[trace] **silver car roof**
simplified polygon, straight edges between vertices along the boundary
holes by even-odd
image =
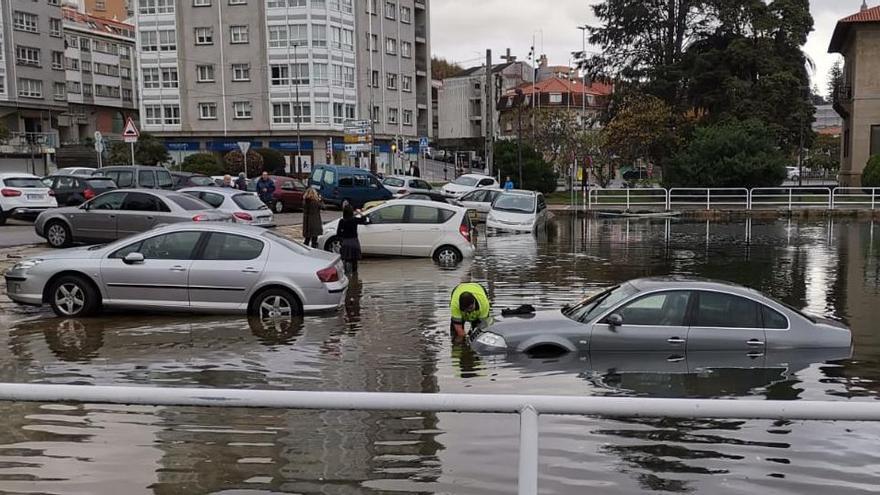
[[[665,289],[671,290],[680,289],[701,289],[717,291],[753,297],[759,296],[767,299],[766,295],[756,290],[730,282],[702,278],[690,277],[663,276],[665,277],[650,277],[632,280],[627,282],[641,292]]]
[[[256,195],[256,193],[252,191],[245,191],[234,188],[228,188],[212,186],[199,186],[184,188],[173,192],[185,193],[186,192],[207,192],[219,194],[230,197],[236,195],[245,194],[252,195]]]
[[[189,231],[196,231],[247,234],[255,236],[262,236],[268,231],[264,228],[251,226],[244,224],[237,224],[217,222],[180,222],[182,223],[167,224],[148,231],[151,233],[164,232]]]

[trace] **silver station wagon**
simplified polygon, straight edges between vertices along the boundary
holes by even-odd
[[[477,351],[489,353],[520,352],[531,354],[554,354],[572,352],[606,352],[657,351],[678,354],[697,351],[743,351],[757,356],[771,349],[847,348],[852,346],[851,331],[839,322],[811,316],[772,299],[754,290],[729,283],[695,279],[671,278],[648,278],[634,280],[605,290],[575,305],[559,311],[547,311],[525,316],[501,319],[474,338],[473,345]]]

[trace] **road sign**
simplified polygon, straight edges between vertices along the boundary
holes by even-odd
[[[102,133],[99,131],[95,131],[94,134],[94,140],[97,142],[101,142],[103,138]]]
[[[139,137],[139,132],[134,122],[131,117],[128,117],[122,134],[125,143],[136,143]]]
[[[104,144],[102,140],[96,140],[94,146],[95,151],[98,153],[103,153],[105,149],[105,148]]]
[[[238,142],[237,144],[242,153],[245,155],[247,154],[251,146],[251,142],[241,141],[243,142]]]
[[[421,137],[419,141],[419,147],[423,150],[429,148],[429,141],[427,137]]]

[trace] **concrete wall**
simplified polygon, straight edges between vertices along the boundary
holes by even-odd
[[[880,125],[880,54],[880,24],[855,25],[846,46],[845,63],[846,84],[852,86],[853,94],[852,103],[843,105],[850,111],[850,116],[844,119],[842,154],[848,156],[842,156],[840,180],[842,185],[860,186],[860,176],[870,156],[871,126]]]
[[[439,116],[438,120],[439,126],[439,140],[470,138],[477,138],[483,135],[482,120],[472,120],[473,117],[482,117],[482,97],[483,79],[476,76],[447,79],[443,82],[443,88],[439,90],[438,105]],[[474,89],[478,83],[481,89]]]

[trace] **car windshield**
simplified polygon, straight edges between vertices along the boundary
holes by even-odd
[[[266,205],[260,200],[258,196],[252,193],[241,193],[233,196],[232,198],[235,204],[247,211],[251,211],[263,209],[268,209]]]
[[[216,185],[213,179],[209,177],[205,176],[190,176],[190,182],[199,186],[214,186]]]
[[[44,188],[46,187],[39,178],[31,178],[23,177],[21,178],[8,178],[3,181],[7,187],[24,188]]]
[[[89,179],[85,181],[90,185],[88,186],[98,189],[104,189],[115,188],[115,183],[110,179]]]
[[[403,187],[405,183],[402,179],[394,178],[386,178],[383,182],[383,184],[388,186],[395,187]]]
[[[535,196],[519,194],[503,194],[497,198],[492,206],[494,210],[518,213],[533,213],[535,210]]]
[[[302,244],[286,238],[271,231],[267,231],[263,233],[264,237],[268,238],[298,254],[308,254],[310,249]]]
[[[472,177],[468,177],[462,176],[452,181],[452,184],[469,187],[472,187],[476,185],[479,179]]]
[[[629,284],[614,287],[601,292],[588,298],[576,305],[563,310],[563,314],[570,319],[581,322],[587,322],[597,317],[613,307],[617,304],[638,292],[636,288]]]
[[[209,204],[187,195],[181,194],[168,194],[166,197],[185,210],[190,211],[207,210],[214,209]]]

